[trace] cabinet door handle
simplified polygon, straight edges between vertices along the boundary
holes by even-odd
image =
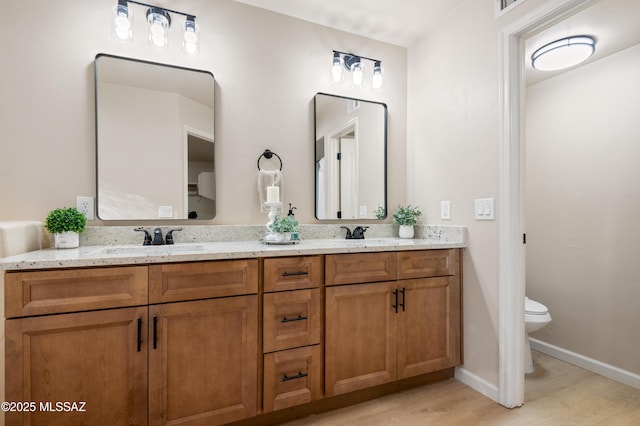
[[[306,316],[298,315],[297,317],[291,318],[284,317],[281,321],[283,323],[291,322],[296,321],[306,320],[309,318]]]
[[[142,318],[138,318],[137,323],[137,351],[140,352],[141,350],[142,338],[141,333],[142,335]]]
[[[153,349],[155,350],[157,347],[157,317],[155,314],[153,317]]]
[[[403,289],[400,291],[402,295],[402,303],[400,305],[402,308],[403,313],[405,310],[405,288],[401,288]]]
[[[296,276],[304,275],[308,275],[308,272],[306,271],[298,271],[296,272],[283,272],[282,275],[283,277]]]
[[[391,306],[395,309],[395,313],[398,313],[398,289],[397,289],[393,292],[395,299],[395,303]]]
[[[301,378],[306,377],[309,375],[306,373],[298,372],[298,374],[293,376],[287,376],[285,373],[281,381],[284,382]]]

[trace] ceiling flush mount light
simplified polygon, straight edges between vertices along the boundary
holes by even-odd
[[[196,16],[169,9],[163,8],[140,2],[131,0],[118,0],[118,4],[113,8],[112,17],[112,35],[118,40],[124,43],[130,43],[133,39],[132,35],[133,21],[133,11],[129,5],[130,3],[140,5],[148,8],[146,12],[146,18],[149,25],[149,34],[148,39],[150,44],[156,47],[163,48],[168,48],[169,42],[169,29],[172,22],[171,13],[178,14],[185,17],[185,21],[182,27],[182,48],[186,53],[193,54],[198,54],[200,50],[199,39],[200,37],[198,24],[195,22]]]
[[[343,68],[352,73],[352,81],[354,87],[364,87],[364,80],[365,67],[361,60],[367,60],[374,63],[372,83],[372,87],[379,90],[382,86],[382,69],[380,60],[364,57],[351,53],[347,53],[333,50],[333,55],[331,72],[333,81],[338,82],[342,81]]]
[[[560,70],[574,66],[588,59],[595,51],[595,45],[596,41],[593,36],[575,36],[567,37],[554,41],[543,46],[538,49],[532,54],[531,59],[533,68],[544,71]]]

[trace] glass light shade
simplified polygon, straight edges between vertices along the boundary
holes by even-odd
[[[538,49],[532,54],[531,59],[533,68],[544,71],[550,71],[563,69],[571,67],[581,63],[590,57],[595,51],[595,38],[588,36],[576,36],[561,39],[545,45]]]
[[[336,53],[333,58],[332,63],[331,74],[332,72],[332,80],[337,83],[341,81],[342,79],[342,61],[340,55]]]
[[[118,4],[112,8],[112,35],[117,40],[124,43],[129,43],[133,40],[132,34],[133,10],[129,9],[125,4]]]
[[[170,18],[167,12],[161,9],[155,8],[150,8],[147,13],[147,19],[150,26],[149,29],[149,43],[157,47],[164,48],[168,48],[168,31],[170,24]]]
[[[185,52],[189,54],[198,54],[200,49],[199,50],[200,40],[199,27],[193,18],[189,17],[184,21],[183,27],[183,38],[182,47]]]
[[[380,62],[376,62],[374,66],[374,68],[372,80],[372,87],[375,89],[380,89],[382,86],[383,80],[382,73],[383,71]]]
[[[364,68],[361,62],[356,62],[351,65],[353,84],[356,87],[362,87],[364,82]]]

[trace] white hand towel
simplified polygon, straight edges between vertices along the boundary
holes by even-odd
[[[266,193],[267,192],[266,188],[269,186],[275,186],[279,187],[279,193],[281,202],[283,198],[283,178],[282,174],[280,170],[267,171],[263,170],[258,170],[258,183],[257,188],[259,195],[260,204],[262,212],[269,212],[269,207],[265,203],[267,198]]]

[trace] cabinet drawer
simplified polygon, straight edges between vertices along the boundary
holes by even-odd
[[[258,263],[257,259],[238,260],[149,265],[149,303],[159,303],[249,294],[257,294],[258,282]]]
[[[449,249],[447,250],[402,251],[398,253],[398,279],[421,278],[441,276],[456,275],[459,267],[458,249]]]
[[[330,285],[373,282],[396,280],[397,273],[396,268],[396,252],[385,252],[383,253],[366,253],[348,254],[330,255],[326,256],[326,285]]]
[[[280,292],[264,294],[263,321],[263,347],[265,353],[285,349],[319,343],[321,326],[321,306],[320,289],[299,290],[286,292]]]
[[[297,256],[299,257],[269,258],[264,260],[264,291],[267,292],[310,288],[319,287],[323,280],[323,268],[321,256]]]
[[[321,374],[322,370],[321,359],[321,350],[319,345],[305,347],[272,353],[264,355],[264,394],[263,409],[265,413],[307,403],[322,398],[322,387]]]
[[[122,307],[148,304],[148,270],[146,266],[123,267],[22,272],[7,272],[5,278],[5,309],[7,318]]]

